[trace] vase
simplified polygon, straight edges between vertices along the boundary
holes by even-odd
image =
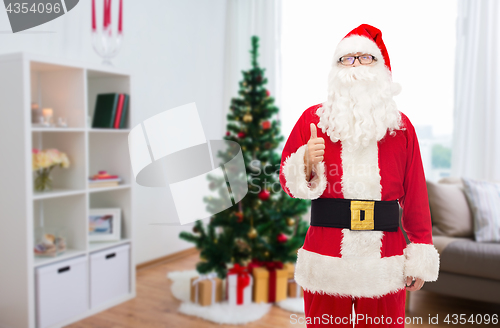
[[[37,175],[34,182],[34,186],[35,190],[40,192],[53,190],[52,189],[52,179],[50,176],[50,169],[46,168],[47,169],[42,169],[37,171]]]

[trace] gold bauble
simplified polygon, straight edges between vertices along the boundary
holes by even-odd
[[[286,221],[288,226],[293,226],[295,223],[295,219],[291,218],[287,218]]]
[[[269,256],[269,252],[267,251],[263,254],[267,257]]]
[[[253,239],[257,237],[257,231],[256,229],[252,227],[248,233],[248,237],[251,239]]]
[[[246,113],[243,117],[243,121],[246,123],[248,123],[252,122],[253,118],[253,117],[250,113]]]

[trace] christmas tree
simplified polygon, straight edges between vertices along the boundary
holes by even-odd
[[[237,263],[244,266],[249,260],[267,261],[296,262],[296,250],[302,246],[309,225],[299,218],[308,210],[310,203],[304,200],[291,198],[283,191],[279,182],[279,174],[281,155],[276,149],[284,139],[280,132],[280,122],[272,118],[279,110],[274,104],[274,99],[264,86],[268,80],[264,76],[264,68],[259,67],[257,59],[258,55],[259,40],[258,36],[252,36],[251,67],[248,71],[243,71],[243,80],[239,82],[239,97],[231,99],[230,112],[227,116],[228,122],[225,140],[237,142],[241,147],[245,164],[248,182],[248,193],[242,200],[231,207],[210,217],[210,223],[205,227],[201,220],[196,221],[193,233],[181,232],[180,238],[194,243],[200,251],[201,260],[197,265],[197,271],[203,274],[215,271],[221,279],[226,277],[228,263]],[[219,152],[218,157],[226,161],[234,157],[235,149]],[[210,184],[211,189],[226,188],[225,181],[212,178]],[[218,201],[211,199],[209,203]]]

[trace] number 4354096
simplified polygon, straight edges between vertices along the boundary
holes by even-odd
[[[26,13],[30,12],[35,13],[59,13],[61,10],[61,4],[59,3],[51,4],[53,3],[41,3],[43,2],[37,4],[33,3],[28,9],[28,3],[9,3],[5,10],[9,13]]]
[[[498,324],[498,314],[492,314],[494,315],[486,314],[472,314],[467,318],[466,314],[451,314],[453,315],[448,314],[443,321],[449,324],[463,324],[467,323],[476,324]]]

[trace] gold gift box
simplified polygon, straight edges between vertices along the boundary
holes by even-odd
[[[257,267],[253,269],[252,273],[254,280],[253,301],[256,303],[268,303],[269,299],[269,280],[270,274],[266,267]],[[288,270],[284,268],[282,269],[276,269],[276,293],[275,302],[283,300],[287,298],[287,292]]]
[[[215,281],[215,302],[222,302],[222,280],[219,278],[214,278],[212,279],[206,279],[198,282],[198,304],[202,306],[208,306],[212,305],[212,292],[213,284],[212,280]],[[191,302],[196,303],[196,285],[193,285],[193,281],[200,277],[193,277],[190,281],[190,296]]]

